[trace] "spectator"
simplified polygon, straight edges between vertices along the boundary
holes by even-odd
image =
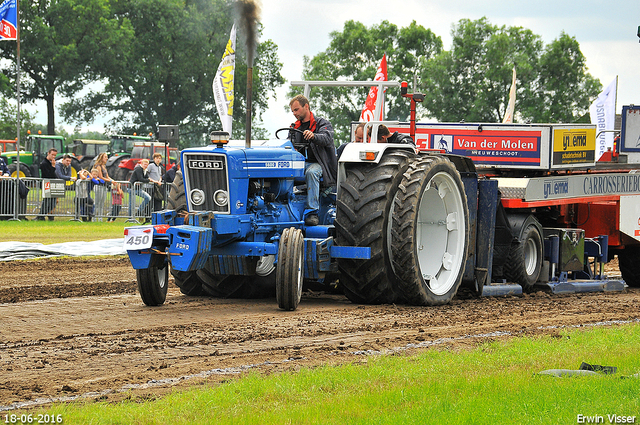
[[[81,217],[82,221],[91,221],[92,218],[93,202],[89,195],[93,185],[91,174],[83,168],[78,175],[78,179],[76,182],[76,216]]]
[[[76,177],[72,177],[72,173],[71,162],[72,160],[70,155],[65,154],[61,160],[56,163],[55,170],[56,177],[63,180],[68,181],[76,181]]]
[[[56,163],[55,159],[58,151],[54,148],[50,148],[46,156],[43,160],[40,165],[41,178],[46,179],[56,179]],[[55,209],[57,202],[57,198],[45,198],[43,197],[40,210],[40,214],[37,218],[37,220],[44,220],[45,215],[48,215],[48,219],[53,222],[54,216],[49,214]]]
[[[365,123],[359,123],[356,128],[355,130],[354,137],[354,142],[357,143],[363,143],[363,134]],[[345,148],[350,142],[340,145],[337,149],[337,158],[339,159],[342,154],[342,153]]]
[[[5,161],[4,158],[0,157],[0,176],[8,176],[10,175],[9,170]],[[175,176],[175,171],[174,174]]]
[[[111,222],[116,220],[120,213],[122,205],[123,192],[121,188],[120,183],[113,181],[111,188],[111,194],[112,204],[111,215],[108,221]]]
[[[151,195],[144,190],[144,185],[151,182],[155,183],[148,177],[147,170],[149,163],[149,159],[141,159],[134,169],[133,173],[130,179],[129,213],[132,217],[134,214],[134,202],[137,196],[142,197],[143,200],[135,214],[138,217],[147,216],[146,211],[145,211],[148,204],[151,200]],[[145,218],[144,224],[150,222],[149,218]]]
[[[332,186],[336,184],[337,178],[337,160],[333,137],[333,129],[331,123],[326,119],[314,116],[310,109],[308,98],[302,95],[297,95],[290,102],[290,108],[297,120],[291,127],[303,133],[291,131],[289,137],[297,148],[305,157],[305,177],[307,188],[307,200],[306,209],[310,210],[305,218],[305,225],[310,226],[319,224],[318,212],[319,206],[320,178],[322,178],[325,186]]]
[[[397,131],[391,134],[389,129],[384,124],[380,124],[378,128],[377,141],[379,143],[393,143],[410,144],[414,145],[413,139],[409,136],[405,134],[398,133]],[[371,134],[372,128],[369,128],[368,135],[371,139]]]
[[[165,183],[169,184],[174,182],[176,171],[180,170],[180,164],[181,163],[177,162],[165,173],[164,178]]]
[[[102,221],[102,219],[106,214],[105,204],[108,185],[113,181],[108,174],[106,164],[108,158],[107,154],[104,152],[98,155],[92,170],[92,175],[94,168],[98,173],[97,177],[104,182],[94,187],[95,201],[94,212],[98,221]]]
[[[162,177],[164,173],[164,170],[162,166],[162,153],[154,153],[153,158],[153,162],[149,164],[148,168],[147,168],[149,179],[154,182],[153,199],[153,211],[159,211],[162,209],[162,205],[164,198],[164,194],[162,188]]]

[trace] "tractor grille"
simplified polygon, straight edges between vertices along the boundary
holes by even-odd
[[[230,213],[229,200],[225,206],[218,206],[214,201],[214,194],[219,190],[229,191],[227,162],[225,155],[200,153],[198,154],[185,153],[184,158],[185,169],[186,195],[188,206],[190,211],[210,211],[220,213]],[[192,201],[191,194],[194,189],[199,189],[203,191],[205,196],[204,204],[199,205],[194,205]],[[227,195],[227,200],[231,197]]]

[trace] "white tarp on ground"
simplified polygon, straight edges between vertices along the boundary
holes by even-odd
[[[81,241],[52,244],[46,245],[39,243],[29,243],[13,241],[5,242],[0,242],[0,261],[18,260],[42,257],[63,256],[61,255],[72,256],[116,255],[125,255],[126,253],[123,247],[124,243],[123,237],[116,239],[110,239],[87,242]]]

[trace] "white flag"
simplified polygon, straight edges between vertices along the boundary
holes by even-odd
[[[592,104],[589,110],[592,124],[596,124],[596,134],[598,135],[596,141],[596,162],[601,156],[609,148],[613,149],[614,133],[610,131],[606,132],[601,132],[604,130],[614,130],[615,120],[615,114],[617,90],[617,77],[599,94],[597,99]]]
[[[510,90],[509,98],[509,102],[507,106],[503,120],[503,123],[513,123],[513,119],[515,107],[516,93],[516,70],[514,65],[513,71],[512,84]]]
[[[213,91],[217,109],[223,128],[231,137],[232,131],[232,121],[234,97],[234,80],[235,62],[236,40],[236,30],[234,24],[231,31],[229,40],[224,53],[213,82]]]

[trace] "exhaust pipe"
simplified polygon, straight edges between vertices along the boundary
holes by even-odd
[[[259,0],[237,0],[236,5],[240,22],[240,26],[245,37],[247,52],[247,77],[246,100],[246,129],[245,148],[251,148],[251,130],[252,108],[252,86],[253,64],[257,46],[257,25],[260,19],[260,5]]]

